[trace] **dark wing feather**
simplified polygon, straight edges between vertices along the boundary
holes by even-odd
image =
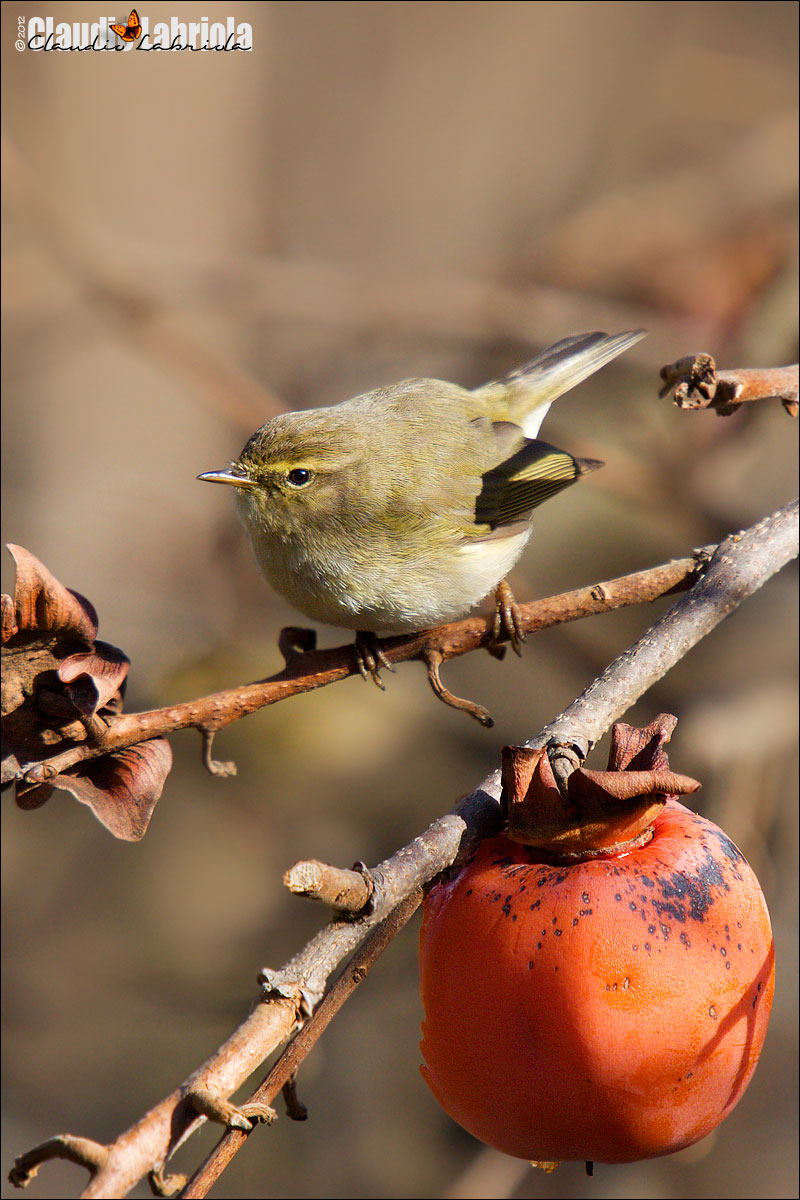
[[[536,507],[560,491],[574,483],[583,475],[601,465],[600,461],[576,459],[566,452],[540,440],[526,440],[521,448],[482,476],[482,487],[475,504],[475,519],[477,524],[487,524],[493,529],[527,520]]]

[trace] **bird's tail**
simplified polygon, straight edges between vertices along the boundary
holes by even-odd
[[[502,394],[508,409],[508,417],[522,428],[526,438],[535,438],[546,413],[554,400],[625,351],[645,336],[646,331],[641,329],[613,335],[597,332],[568,337],[552,345],[527,364],[515,370],[500,381],[487,384],[476,390],[476,395],[492,396]]]

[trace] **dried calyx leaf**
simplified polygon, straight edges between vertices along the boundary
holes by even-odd
[[[508,836],[552,856],[570,858],[621,852],[648,838],[652,821],[670,796],[689,794],[701,786],[696,780],[671,772],[664,746],[676,725],[676,718],[663,714],[641,731],[620,722],[613,727],[608,769],[600,772],[580,767],[569,775],[565,795],[558,788],[546,750],[512,746],[502,749],[503,791],[501,801],[508,823]]]
[[[97,818],[117,837],[132,841],[142,838],[171,766],[171,751],[164,739],[154,739],[131,749],[94,757],[63,773],[48,761],[87,739],[100,745],[106,728],[122,710],[129,660],[122,651],[96,639],[98,624],[96,612],[87,599],[62,585],[30,552],[19,546],[9,546],[18,570],[14,597],[2,596],[2,644],[3,666],[2,709],[3,740],[2,787],[15,783],[19,807],[36,808],[47,801],[55,788],[65,789],[91,808]]]

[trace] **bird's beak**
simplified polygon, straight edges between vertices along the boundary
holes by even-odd
[[[198,480],[222,484],[227,484],[242,488],[250,488],[255,486],[254,482],[247,476],[237,472],[231,468],[227,468],[222,470],[207,472],[197,476]]]

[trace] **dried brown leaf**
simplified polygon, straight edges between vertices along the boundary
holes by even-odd
[[[14,601],[18,633],[31,632],[41,634],[47,632],[71,635],[83,641],[88,649],[96,637],[98,625],[97,615],[91,603],[78,593],[63,586],[33,554],[22,547],[11,544],[7,547],[15,560],[17,571]]]
[[[619,721],[612,728],[612,740],[609,752],[608,771],[628,770],[643,771],[669,771],[669,763],[664,746],[668,743],[677,724],[677,718],[669,714],[661,714],[641,730]]]
[[[100,709],[107,705],[121,688],[126,678],[129,667],[129,659],[118,649],[104,642],[96,642],[92,650],[72,655],[63,661],[58,669],[58,677],[66,686],[65,691],[77,709],[84,715],[94,715]]]
[[[118,839],[138,842],[144,835],[172,764],[172,753],[168,741],[158,738],[85,762],[79,772],[56,775],[49,785],[68,791],[80,802],[88,806],[100,822]]]

